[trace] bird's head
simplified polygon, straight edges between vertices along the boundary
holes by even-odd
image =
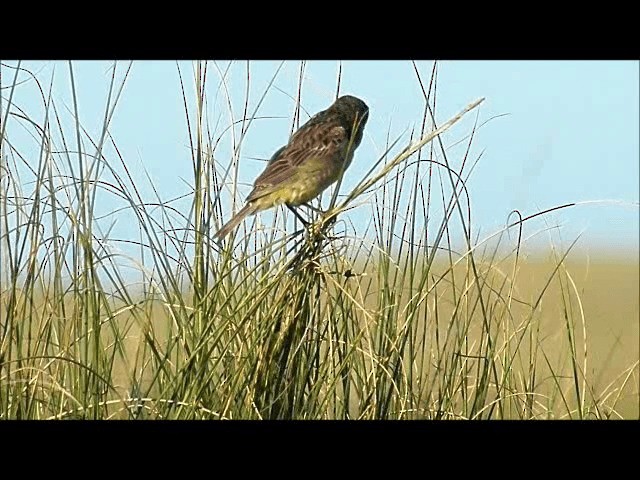
[[[362,137],[363,131],[369,115],[369,108],[365,102],[358,98],[350,95],[343,95],[337,99],[331,107],[331,109],[336,111],[343,119],[345,125],[350,129],[355,127],[356,131],[356,143],[359,144]]]

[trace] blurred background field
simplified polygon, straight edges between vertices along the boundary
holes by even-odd
[[[631,373],[631,386],[625,393],[621,393],[617,410],[625,418],[638,418],[640,405],[638,393],[638,360],[640,356],[640,320],[639,290],[640,265],[636,255],[630,253],[628,258],[597,252],[590,259],[577,254],[566,263],[566,270],[575,283],[575,293],[580,297],[581,307],[573,296],[572,307],[576,313],[582,307],[584,318],[588,359],[587,373],[593,390],[616,396],[620,393],[606,388],[620,381],[620,374]],[[545,332],[553,339],[550,343],[550,356],[560,358],[566,354],[566,336],[562,327],[564,304],[558,279],[551,284],[541,307],[541,316]],[[549,258],[528,259],[523,265],[519,275],[519,292],[521,299],[531,301],[541,289],[556,265]],[[578,343],[584,345],[582,337]]]
[[[523,261],[518,268],[510,313],[514,318],[510,321],[498,314],[500,331],[514,333],[551,278],[535,319],[539,347],[546,355],[538,355],[539,376],[534,390],[540,395],[536,418],[576,418],[577,414],[568,415],[557,391],[559,385],[571,403],[573,388],[570,342],[567,335],[565,311],[576,317],[575,340],[580,363],[586,367],[585,380],[596,402],[588,398],[585,418],[615,418],[636,419],[640,417],[639,314],[640,264],[632,257],[628,260],[604,255],[594,259],[569,259],[562,268],[563,274],[554,273],[557,263],[541,256]],[[112,390],[104,392],[102,416],[109,418],[163,418],[167,413],[158,414],[157,400],[162,398],[161,388],[152,385],[158,373],[150,346],[164,350],[171,339],[180,335],[164,301],[146,301],[141,295],[127,306],[124,302],[114,302],[114,312],[124,307],[115,318],[114,328],[103,326],[104,361],[113,363],[103,366],[111,375]],[[20,385],[18,378],[25,380],[24,389],[63,391],[68,388],[70,398],[74,389],[71,385],[80,382],[81,373],[64,361],[43,354],[43,342],[74,344],[72,338],[58,340],[34,338],[22,342],[21,356],[32,359],[21,363],[23,370],[14,368],[10,378],[3,374],[3,393]],[[68,327],[59,331],[73,332],[71,319],[53,319],[52,314],[56,309],[42,300],[42,293],[37,293],[29,306],[33,311],[33,338],[49,322],[62,321]],[[444,283],[437,293],[440,328],[444,332],[454,310],[451,300],[451,285]],[[92,418],[93,414],[79,407],[84,403],[77,398],[76,409],[64,409],[57,414],[47,409],[43,418]],[[529,359],[525,358],[524,363],[513,366],[516,376],[527,377]],[[428,319],[428,332],[434,332],[434,299],[430,299]],[[477,343],[482,337],[476,325],[466,337],[470,345]],[[436,362],[432,344],[427,346],[425,356],[426,362]],[[82,358],[82,352],[65,347],[66,357]],[[527,335],[519,349],[523,352],[530,352],[531,338]],[[498,272],[489,283],[498,289],[504,272]],[[66,370],[62,378],[69,382],[66,388],[51,379]],[[434,413],[425,411],[417,415],[403,415],[409,418],[432,418]],[[220,418],[201,406],[202,411],[195,417]],[[369,284],[369,276],[356,276],[348,281]],[[7,296],[5,291],[1,302],[2,318],[6,318]],[[504,412],[504,418],[521,418],[521,412]],[[434,265],[433,272],[444,272],[449,269],[446,265]],[[132,304],[141,309],[138,316],[128,314]],[[146,402],[132,400],[144,391]],[[148,413],[134,408],[138,405],[147,405]],[[73,299],[69,300],[67,313],[71,317]],[[371,293],[380,288],[374,279]],[[114,348],[121,348],[123,356],[115,353]],[[567,287],[570,277],[576,287]],[[117,331],[121,339],[116,341],[113,333]],[[599,411],[589,406],[597,403]]]
[[[577,352],[583,362],[586,348],[586,381],[597,402],[600,412],[591,411],[585,418],[615,418],[636,419],[640,417],[639,316],[640,264],[632,255],[627,260],[606,255],[593,259],[570,259],[563,267],[564,275],[553,274],[558,264],[539,255],[521,262],[517,272],[511,314],[515,316],[510,326],[502,323],[499,330],[514,332],[551,278],[535,321],[540,327],[536,335],[548,360],[538,355],[539,376],[535,390],[540,397],[537,418],[576,418],[567,414],[558,396],[556,384],[560,385],[567,397],[571,399],[573,390],[570,346],[565,323],[566,302],[569,297],[569,311],[578,318],[575,329]],[[113,387],[103,401],[107,406],[102,413],[107,418],[163,418],[166,413],[157,416],[157,399],[149,401],[155,395],[162,397],[160,388],[151,386],[157,373],[150,347],[165,348],[170,339],[179,335],[166,304],[159,301],[146,301],[141,294],[133,303],[141,308],[143,315],[137,319],[125,308],[117,317],[115,330],[104,328],[103,343],[107,356],[113,363],[105,368],[113,374],[109,380]],[[24,363],[40,366],[24,367],[31,386],[63,391],[64,386],[47,383],[47,377],[59,369],[64,370],[64,364],[50,370],[58,362],[52,357],[35,358]],[[441,330],[452,320],[451,286],[444,285],[438,293]],[[34,296],[35,327],[51,320],[52,307],[43,301],[41,293]],[[60,411],[57,418],[92,418],[91,412],[73,409]],[[146,415],[133,407],[145,404],[131,399],[145,391],[146,404],[152,405]],[[114,355],[115,342],[113,332],[118,330],[124,356]],[[42,338],[31,340],[31,351],[42,353]],[[526,358],[524,364],[515,367],[518,376],[526,376],[528,370]],[[482,336],[476,329],[467,336],[471,345]],[[435,361],[431,346],[427,346],[426,361]],[[521,351],[530,351],[530,337],[526,336]],[[367,276],[352,277],[349,282],[368,282]],[[62,376],[70,382],[78,382],[77,373]],[[505,412],[504,418],[521,418],[519,412]],[[446,272],[447,264],[434,266],[433,272]],[[434,304],[432,298],[430,312],[427,322],[433,323]],[[2,317],[6,319],[6,291],[2,303]],[[29,358],[28,342],[24,341],[22,355]],[[434,413],[423,413],[409,418],[431,418]],[[5,372],[3,393],[11,385]],[[574,290],[566,287],[569,276],[575,284]],[[55,412],[48,411],[44,418],[56,418]],[[114,302],[115,310],[125,306],[124,302]],[[219,418],[214,414],[200,413],[205,418]],[[494,284],[499,285],[502,272],[495,276]],[[14,368],[12,378],[24,377]],[[554,366],[552,371],[548,368],[547,361]],[[68,312],[73,312],[70,300]],[[378,289],[374,280],[373,292]],[[434,331],[433,324],[427,331]],[[522,302],[523,309],[516,308]],[[83,403],[79,400],[76,409]]]

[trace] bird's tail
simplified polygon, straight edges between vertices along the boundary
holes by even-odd
[[[235,215],[214,235],[214,239],[221,239],[233,230],[244,218],[257,212],[258,210],[257,206],[253,202],[246,205]]]

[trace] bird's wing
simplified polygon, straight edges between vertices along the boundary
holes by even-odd
[[[299,166],[304,164],[310,158],[317,160],[332,158],[337,155],[341,155],[347,147],[349,139],[346,130],[341,126],[336,124],[330,125],[324,123],[313,125],[308,128],[299,130],[291,139],[290,143],[279,151],[278,157],[274,156],[264,171],[255,181],[255,190],[247,197],[249,201],[263,195],[266,191],[291,177],[295,173]]]

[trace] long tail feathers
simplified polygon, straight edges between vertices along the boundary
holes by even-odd
[[[255,213],[259,209],[252,203],[248,203],[219,230],[214,236],[215,239],[221,239],[229,233],[246,217]]]

